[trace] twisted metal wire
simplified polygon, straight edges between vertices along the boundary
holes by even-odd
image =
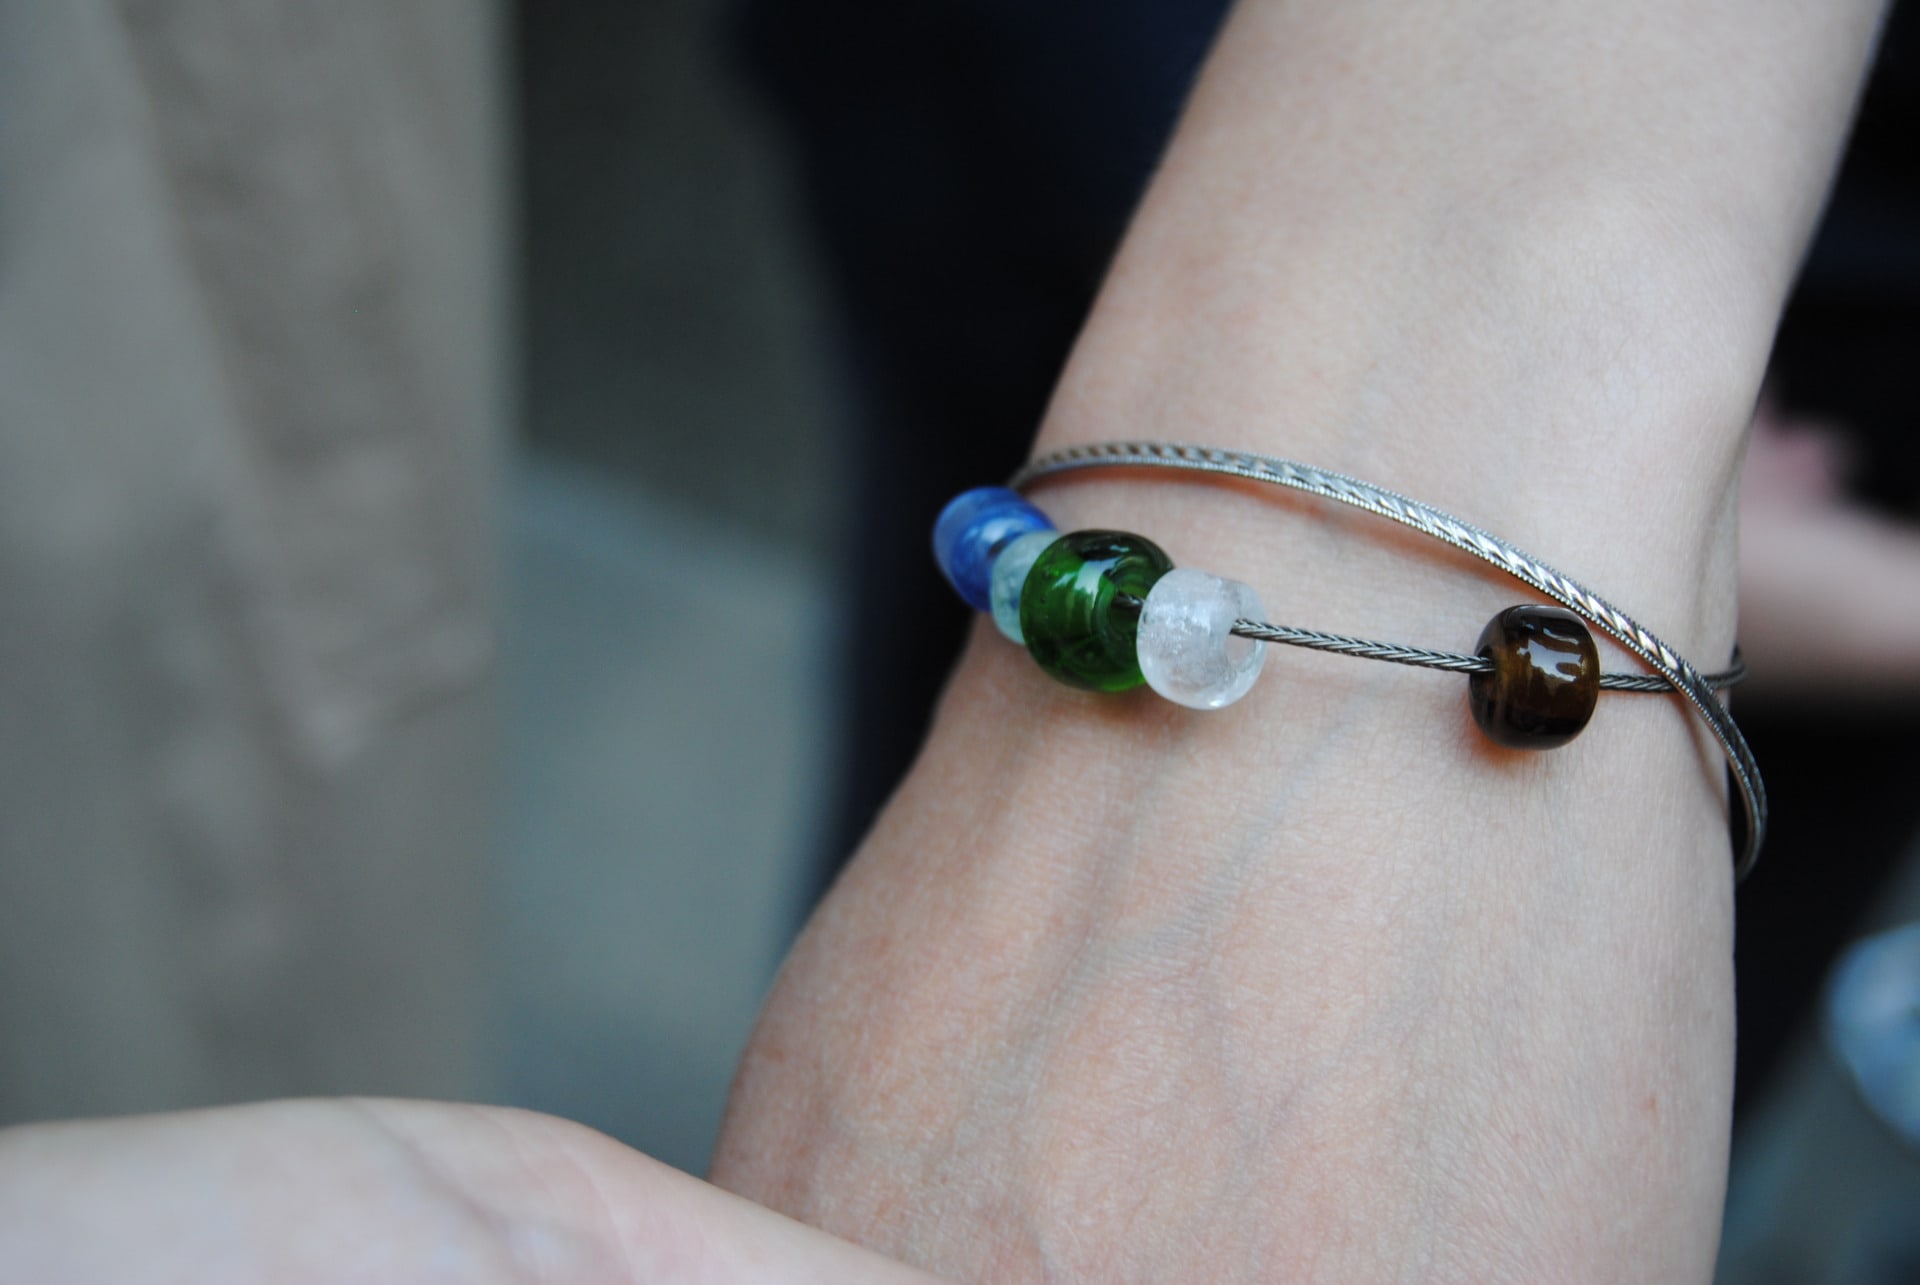
[[[1590,589],[1516,547],[1441,510],[1349,476],[1273,456],[1157,441],[1128,441],[1068,447],[1031,461],[1008,484],[1021,490],[1042,479],[1065,472],[1098,467],[1161,467],[1219,474],[1288,487],[1376,514],[1483,560],[1564,605],[1620,643],[1647,664],[1702,717],[1721,746],[1741,802],[1735,845],[1735,879],[1742,879],[1753,869],[1766,828],[1767,800],[1756,762],[1746,741],[1703,674],[1656,635]]]
[[[1230,633],[1266,643],[1282,644],[1441,671],[1470,674],[1494,672],[1494,661],[1479,655],[1376,641],[1244,619],[1238,619]],[[1601,690],[1670,695],[1675,689],[1669,681],[1660,676],[1605,673],[1598,678]],[[1703,675],[1704,682],[1717,691],[1735,685],[1746,677],[1747,667],[1737,650],[1732,664],[1725,670]]]

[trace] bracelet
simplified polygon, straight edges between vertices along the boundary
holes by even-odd
[[[1716,693],[1746,675],[1737,647],[1727,670],[1705,675],[1639,623],[1592,591],[1514,546],[1441,510],[1351,477],[1268,455],[1142,440],[1072,447],[1033,460],[1003,487],[976,488],[948,503],[934,526],[934,553],[943,572],[964,601],[992,616],[1001,634],[1024,646],[1047,673],[1072,686],[1113,693],[1146,684],[1170,700],[1197,709],[1221,708],[1248,692],[1265,662],[1265,643],[1279,643],[1468,675],[1469,705],[1476,723],[1495,742],[1512,748],[1547,749],[1568,743],[1588,724],[1601,691],[1676,693],[1705,721],[1723,750],[1740,807],[1730,813],[1736,879],[1751,873],[1765,832],[1767,797],[1750,748]],[[1062,532],[1018,492],[1059,473],[1097,467],[1175,468],[1281,485],[1371,512],[1480,558],[1562,605],[1525,604],[1504,609],[1483,630],[1472,654],[1405,646],[1268,623],[1252,588],[1174,563],[1145,537],[1116,531]],[[1602,674],[1590,624],[1615,639],[1655,671],[1648,675]]]

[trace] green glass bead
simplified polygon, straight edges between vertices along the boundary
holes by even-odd
[[[1128,533],[1096,530],[1070,533],[1053,542],[1039,557],[1026,577],[1020,598],[1020,626],[1030,653],[1045,671],[1065,684],[1091,690],[1117,692],[1136,687],[1145,681],[1136,657],[1136,638],[1141,610],[1148,591],[1174,564],[1152,541]]]

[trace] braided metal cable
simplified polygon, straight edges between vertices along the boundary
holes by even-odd
[[[1282,644],[1430,669],[1470,674],[1493,671],[1492,661],[1473,655],[1393,644],[1242,619],[1235,622],[1231,633],[1263,642]]]
[[[1469,674],[1494,672],[1494,663],[1486,657],[1461,652],[1423,648],[1242,619],[1231,628],[1233,634],[1262,642],[1287,645],[1434,670]],[[1669,681],[1657,675],[1604,674],[1597,680],[1602,690],[1668,695],[1675,690]],[[1717,691],[1735,685],[1746,677],[1747,669],[1743,658],[1736,653],[1733,664],[1724,670],[1702,676],[1705,682]]]
[[[1100,467],[1158,467],[1225,475],[1283,486],[1370,512],[1480,558],[1575,612],[1644,661],[1704,719],[1725,754],[1741,804],[1736,842],[1735,875],[1741,880],[1753,869],[1766,828],[1767,801],[1759,770],[1746,741],[1703,674],[1647,628],[1585,586],[1503,540],[1432,506],[1349,476],[1274,456],[1156,441],[1130,441],[1068,447],[1029,462],[1008,484],[1019,491],[1042,479],[1065,472]]]

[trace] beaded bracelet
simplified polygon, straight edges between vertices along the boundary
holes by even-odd
[[[1737,649],[1729,669],[1704,675],[1644,627],[1588,589],[1506,542],[1437,509],[1354,478],[1271,456],[1158,442],[1119,442],[1069,448],[1027,464],[1007,486],[969,490],[947,505],[934,525],[934,555],[947,579],[970,606],[991,614],[1002,635],[1025,646],[1044,671],[1073,687],[1117,693],[1144,684],[1170,700],[1195,709],[1221,708],[1247,694],[1264,666],[1267,643],[1282,643],[1468,675],[1469,708],[1488,738],[1511,748],[1546,749],[1566,744],[1587,726],[1601,691],[1677,693],[1704,719],[1722,747],[1742,807],[1731,815],[1737,879],[1752,871],[1765,830],[1766,795],[1750,748],[1715,693],[1746,674]],[[1525,604],[1504,609],[1483,629],[1472,654],[1403,646],[1267,623],[1252,587],[1174,564],[1158,546],[1138,535],[1103,529],[1062,534],[1018,490],[1060,472],[1093,467],[1161,467],[1228,475],[1289,487],[1377,514],[1481,558],[1564,605]],[[1655,670],[1646,676],[1602,673],[1590,624],[1609,634]]]

